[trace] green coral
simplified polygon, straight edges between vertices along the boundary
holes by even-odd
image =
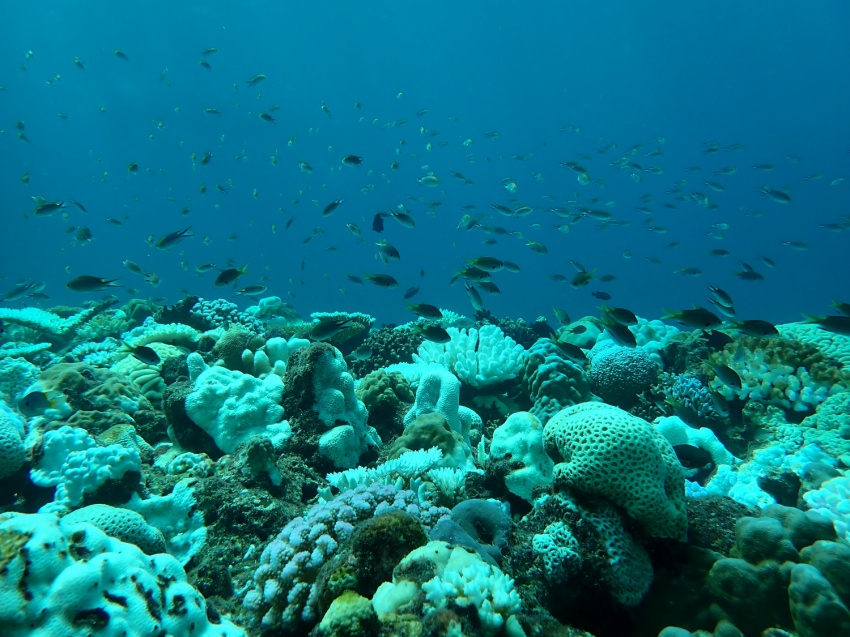
[[[369,413],[368,423],[377,429],[383,438],[386,434],[394,435],[400,433],[403,428],[403,419],[404,415],[415,400],[414,392],[401,373],[378,370],[367,375],[361,380],[356,389],[357,398],[364,403]]]
[[[769,338],[742,336],[725,346],[723,350],[712,355],[711,360],[715,365],[731,367],[743,381],[741,390],[734,390],[715,377],[708,383],[711,389],[729,399],[754,400],[781,407],[787,412],[809,412],[832,395],[850,389],[850,372],[838,361],[829,357],[813,345],[782,337]],[[705,371],[709,376],[714,374],[707,364]]]

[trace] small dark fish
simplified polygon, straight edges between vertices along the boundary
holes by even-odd
[[[269,123],[276,123],[276,119],[270,114],[266,112],[262,112],[259,114],[259,118]]]
[[[384,228],[383,214],[379,212],[375,214],[372,224],[372,231],[379,233],[383,232]]]
[[[761,320],[747,320],[739,322],[732,323],[732,328],[750,336],[757,337],[767,337],[779,335],[779,333],[775,326],[769,322]]]
[[[722,323],[721,319],[707,309],[700,307],[694,307],[696,308],[674,312],[666,310],[667,314],[661,320],[675,320],[680,323],[689,327],[704,329],[713,329],[719,327]]]
[[[156,246],[158,249],[163,250],[167,249],[186,238],[194,236],[194,234],[191,230],[191,226],[186,228],[187,229],[172,232],[162,237],[157,241]]]
[[[619,323],[612,321],[607,321],[603,323],[605,328],[605,329],[615,342],[621,346],[630,347],[636,347],[637,343],[634,335],[628,327]]]
[[[771,188],[767,186],[763,186],[757,189],[764,197],[778,203],[787,204],[791,202],[791,197],[784,191]]]
[[[98,277],[87,275],[81,275],[69,281],[66,285],[70,290],[77,292],[86,292],[97,291],[112,287],[122,287],[114,283],[119,279],[108,280]]]
[[[24,396],[18,403],[18,410],[25,416],[29,418],[44,414],[47,409],[56,409],[56,401],[52,399],[45,392],[37,391],[33,391]]]
[[[843,302],[835,300],[832,300],[831,306],[835,308],[842,314],[846,316],[850,316],[850,303]]]
[[[421,289],[417,286],[412,286],[406,290],[403,296],[403,300],[408,300],[412,298],[418,294]]]
[[[229,285],[236,282],[238,278],[247,273],[247,263],[241,268],[231,268],[221,271],[217,278],[216,277],[215,285],[221,287]]]
[[[373,355],[373,349],[370,345],[364,344],[354,350],[350,355],[354,360],[359,361],[367,360]]]
[[[844,315],[836,315],[817,317],[819,316],[803,315],[808,319],[804,322],[811,324],[817,324],[821,329],[846,336],[850,336],[850,316]]]
[[[764,279],[764,276],[756,271],[748,264],[742,261],[739,262],[744,269],[741,271],[735,272],[736,276],[741,279],[751,281],[760,280]]]
[[[392,211],[390,214],[398,223],[404,227],[409,228],[415,228],[415,222],[413,218],[408,214],[404,212],[400,211]]]
[[[553,307],[553,314],[558,323],[562,325],[568,325],[571,321],[568,312],[560,308]]]
[[[106,217],[106,221],[112,225],[117,226],[123,226],[123,222],[118,219],[110,217]]]
[[[476,311],[483,312],[485,309],[480,293],[476,290],[473,284],[468,279],[464,282],[467,295],[471,304]]]
[[[478,287],[486,292],[490,294],[497,295],[501,294],[501,290],[494,282],[490,281],[482,281],[477,283]]]
[[[451,337],[445,329],[437,325],[429,325],[425,326],[419,325],[413,325],[412,330],[421,335],[428,341],[439,343],[447,343],[451,341]]]
[[[70,198],[71,203],[73,203],[81,212],[86,213],[87,213],[87,209],[79,202],[75,200],[71,199]]]
[[[128,166],[127,170],[129,171],[127,172],[134,172],[132,173],[138,172],[139,168],[139,165],[135,162],[131,162]]]
[[[75,236],[76,240],[82,243],[87,243],[93,239],[93,234],[91,230],[87,227],[83,227],[78,230]]]
[[[257,296],[267,291],[267,287],[264,285],[251,285],[253,286],[248,286],[236,292],[237,295],[250,296]]]
[[[160,357],[151,347],[145,346],[131,346],[125,343],[125,347],[124,350],[139,361],[148,365],[158,365],[161,361]]]
[[[348,280],[356,284],[361,285],[363,284],[363,280],[359,277],[358,276],[349,274],[350,275],[347,275]]]
[[[215,264],[213,263],[206,263],[208,264],[203,264],[196,267],[196,272],[201,273],[205,273],[210,271],[215,268]]]
[[[408,304],[406,309],[413,312],[419,316],[424,318],[436,320],[442,319],[443,317],[442,311],[436,306],[428,304]]]
[[[742,381],[738,373],[727,365],[721,365],[710,361],[709,365],[714,372],[717,378],[726,385],[733,389],[738,390],[742,389]]]
[[[322,216],[325,217],[329,216],[335,212],[339,206],[343,203],[343,199],[342,198],[335,200],[330,203],[324,208],[322,212]]]
[[[321,321],[312,328],[310,332],[310,336],[313,340],[320,341],[328,340],[353,325],[353,319],[349,318],[341,318]]]
[[[625,326],[638,325],[638,318],[633,312],[625,308],[614,308],[604,305],[600,308],[606,323],[614,322]]]
[[[367,274],[362,278],[380,287],[389,288],[394,288],[399,285],[397,280],[392,276],[384,274]]]
[[[598,299],[605,301],[609,300],[612,298],[610,294],[606,292],[597,290],[597,291],[592,292],[592,296]]]
[[[687,444],[681,444],[679,445],[674,445],[673,449],[681,465],[687,469],[698,469],[712,463],[712,458],[708,452],[698,447]]]
[[[709,285],[708,289],[711,293],[713,300],[717,302],[717,304],[724,306],[728,308],[734,307],[734,303],[730,294],[717,286]]]
[[[553,339],[549,339],[552,344],[555,345],[565,358],[577,364],[582,365],[586,362],[586,354],[580,347],[568,342],[558,340],[554,338]]]
[[[595,270],[589,272],[585,271],[581,271],[575,274],[570,284],[572,288],[578,288],[586,286],[594,278],[593,274]]]
[[[342,158],[342,164],[350,166],[358,166],[362,165],[363,157],[358,156],[354,155],[347,155]]]
[[[114,51],[114,55],[119,58],[125,61],[128,61],[128,56],[122,51],[118,49],[117,49],[115,50]]]
[[[705,339],[708,346],[714,350],[721,350],[728,344],[735,341],[732,337],[724,332],[716,330],[711,330],[705,333]]]
[[[612,274],[604,274],[597,279],[601,282],[606,282],[604,283],[610,282],[616,279],[616,276]]]
[[[34,196],[33,199],[36,203],[36,207],[33,212],[34,215],[39,216],[45,216],[50,215],[57,211],[64,210],[66,206],[65,202],[58,201],[54,202],[50,202],[39,196]]]
[[[262,81],[266,79],[265,75],[260,73],[255,75],[245,82],[249,87],[253,87]]]

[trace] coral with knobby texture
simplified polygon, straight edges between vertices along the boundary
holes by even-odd
[[[736,542],[732,557],[717,559],[705,578],[710,597],[705,603],[712,602],[711,615],[728,618],[746,634],[759,634],[770,626],[814,637],[828,637],[846,633],[850,625],[850,613],[847,609],[848,597],[846,558],[850,557],[850,548],[836,541],[835,531],[829,520],[815,513],[777,505],[764,508],[761,517],[744,517],[737,521],[735,530]]]
[[[350,538],[341,544],[339,552],[323,566],[317,577],[318,596],[318,608],[320,612],[327,608],[330,600],[337,598],[344,590],[355,591],[362,596],[371,597],[380,584],[391,579],[394,568],[410,551],[428,542],[428,536],[417,518],[401,510],[393,509],[359,523]]]
[[[465,442],[469,444],[470,429],[481,425],[481,420],[474,411],[465,407],[459,406],[460,382],[451,372],[441,368],[428,369],[422,376],[417,389],[414,404],[404,417],[404,426],[408,426],[421,415],[437,412],[443,415],[451,428],[461,434]]]
[[[374,371],[399,363],[412,363],[414,355],[424,339],[422,335],[404,326],[394,328],[385,327],[372,331],[362,345],[371,348],[371,355],[364,360],[354,360],[351,366],[352,373],[361,378]]]
[[[635,405],[639,397],[657,382],[659,367],[650,355],[640,347],[624,347],[610,341],[600,341],[590,352],[588,356],[589,361],[588,378],[592,391],[608,403],[627,409]]]
[[[184,570],[174,558],[166,554],[146,555],[139,547],[108,536],[95,526],[58,519],[55,515],[7,513],[0,515],[0,545],[3,576],[0,580],[0,622],[5,637],[84,637],[92,635],[120,635],[126,637],[149,637],[153,635],[192,635],[196,637],[245,637],[244,630],[219,616],[198,591],[187,582]]]
[[[669,442],[648,423],[616,407],[602,403],[584,403],[560,411],[545,426],[543,435],[544,447],[556,463],[554,469],[555,483],[576,491],[601,498],[619,506],[651,536],[684,540],[687,532],[687,524],[683,470]]]
[[[274,337],[267,340],[261,348],[255,351],[248,349],[242,350],[242,371],[263,378],[267,375],[272,373],[282,378],[285,373],[286,365],[291,355],[299,349],[309,346],[310,341],[291,336],[288,340],[280,337]]]
[[[525,349],[507,336],[496,325],[485,325],[478,329],[459,330],[453,327],[447,330],[451,337],[451,342],[440,344],[429,341],[423,342],[418,351],[413,357],[414,362],[423,364],[438,363],[453,372],[462,382],[475,387],[483,387],[514,379],[522,372],[526,356]]]
[[[838,536],[845,541],[850,542],[850,476],[844,474],[825,481],[815,490],[809,491],[802,496],[810,511],[815,512],[832,521]]]
[[[293,307],[287,303],[283,302],[281,298],[277,296],[272,296],[259,299],[256,305],[246,308],[245,313],[261,320],[280,318],[297,320],[298,316]]]
[[[363,403],[357,399],[354,390],[354,381],[339,350],[327,343],[313,343],[308,347],[297,350],[289,359],[284,379],[283,405],[290,420],[294,436],[291,449],[309,463],[323,465],[322,469],[332,468],[343,469],[356,466],[362,454],[376,451],[383,444],[375,429],[367,424],[368,413]]]
[[[208,300],[200,297],[190,311],[191,316],[200,324],[205,325],[206,329],[238,327],[256,334],[263,333],[263,324],[250,314],[240,311],[237,305],[223,299]]]
[[[304,516],[293,519],[264,549],[259,566],[254,574],[252,587],[244,598],[246,615],[253,625],[268,630],[294,631],[299,628],[308,628],[318,621],[317,608],[319,590],[316,586],[316,576],[324,564],[335,555],[340,545],[353,534],[358,523],[393,510],[404,510],[428,528],[449,511],[419,500],[415,492],[396,489],[390,485],[375,483],[368,486],[360,486],[342,493],[329,502],[313,505]]]
[[[797,323],[791,323],[776,326],[782,337],[794,340],[806,345],[811,345],[828,358],[838,361],[845,367],[850,367],[850,336],[840,334],[826,330],[815,324]]]
[[[349,347],[346,351],[350,351],[350,342],[358,338],[362,341],[368,334],[375,321],[374,317],[364,313],[358,312],[315,312],[310,315],[314,322],[310,324],[311,329],[320,323],[328,321],[347,321],[351,324],[326,341],[328,343],[338,348],[346,346]]]
[[[776,405],[788,412],[811,412],[831,395],[850,390],[850,370],[844,369],[838,360],[830,358],[813,345],[781,337],[761,338],[741,336],[711,357],[715,365],[726,365],[735,371],[741,379],[742,387],[738,390],[731,388],[716,377],[708,383],[711,389],[727,398],[761,402],[768,405]]]
[[[465,442],[460,433],[451,429],[444,416],[436,412],[423,414],[407,425],[402,435],[397,438],[389,450],[389,458],[395,458],[407,451],[437,447],[442,451],[443,457],[438,466],[445,467],[461,468],[469,471],[476,469],[470,446]]]
[[[158,323],[149,317],[140,326],[122,334],[121,338],[130,348],[159,343],[195,350],[201,334],[190,326],[178,323],[162,324]]]
[[[8,477],[16,473],[24,464],[26,457],[23,441],[26,430],[26,421],[10,409],[4,401],[0,400],[0,479]]]
[[[130,328],[131,324],[123,310],[117,309],[107,309],[90,320],[79,328],[77,332],[78,337],[87,341],[100,341],[108,337],[117,337],[123,332]]]
[[[279,404],[283,391],[283,384],[278,376],[270,375],[261,380],[253,376],[219,366],[207,366],[198,353],[191,353],[187,359],[193,390],[186,398],[185,407],[188,417],[211,436],[222,451],[229,454],[234,452],[238,445],[257,435],[269,438],[277,449],[282,449],[291,434],[289,424],[283,420],[284,410]]]
[[[653,425],[670,443],[674,447],[681,445],[690,445],[706,451],[711,457],[712,462],[718,465],[722,464],[733,465],[738,461],[723,445],[711,429],[704,427],[697,429],[689,426],[678,416],[656,418]]]
[[[141,463],[138,451],[117,445],[100,447],[85,430],[64,426],[58,429],[47,431],[42,437],[40,445],[40,455],[29,475],[33,483],[43,487],[55,487],[54,501],[42,507],[40,511],[46,513],[54,512],[64,513],[80,505],[85,495],[94,493],[109,481],[117,481],[127,477],[136,479],[128,480],[128,487],[135,486],[141,473]]]
[[[654,577],[652,565],[646,550],[624,527],[623,520],[616,507],[602,502],[589,508],[559,494],[547,505],[563,509],[564,514],[560,518],[549,523],[541,532],[534,535],[531,543],[535,557],[541,560],[545,578],[551,586],[569,586],[573,583],[588,579],[601,582],[614,600],[627,607],[636,607],[647,593]]]
[[[460,547],[452,547],[443,541],[433,541],[413,551],[402,560],[393,575],[393,582],[382,583],[373,597],[372,604],[381,619],[385,621],[392,615],[404,613],[407,607],[420,593],[424,594],[423,614],[426,618],[435,617],[447,609],[472,609],[475,613],[477,634],[491,636],[522,631],[515,615],[522,610],[522,602],[514,587],[514,581],[498,568],[483,561],[477,554]],[[458,614],[458,620],[468,614],[462,610]],[[463,634],[459,625],[456,634]]]
[[[802,434],[804,444],[816,444],[827,453],[837,458],[846,457],[850,460],[850,391],[839,393],[829,397],[818,406],[815,413],[807,417],[796,427],[792,426],[797,432]],[[786,433],[782,429],[779,433]]]
[[[76,510],[63,517],[63,523],[75,524],[84,522],[96,527],[108,535],[122,541],[136,545],[148,555],[166,552],[166,544],[162,533],[157,529],[149,525],[139,513],[125,508],[118,508],[102,504],[94,504]]]
[[[560,350],[550,339],[539,339],[529,348],[523,372],[523,383],[533,404],[529,411],[544,424],[556,413],[566,407],[594,399],[583,366],[565,359]]]
[[[369,424],[375,428],[384,439],[400,433],[404,427],[403,422],[405,414],[415,399],[415,395],[409,384],[399,372],[388,373],[384,370],[377,370],[362,378],[356,388],[356,395],[365,405],[369,414]]]
[[[660,387],[655,389],[673,404],[676,411],[691,424],[720,426],[728,420],[720,411],[717,402],[706,384],[696,377],[688,374],[676,375],[662,373]]]
[[[543,425],[536,416],[528,412],[518,412],[513,414],[499,427],[494,431],[489,453],[493,459],[507,458],[520,465],[505,476],[505,485],[510,492],[532,503],[534,489],[552,483],[554,462],[546,453],[543,446]]]

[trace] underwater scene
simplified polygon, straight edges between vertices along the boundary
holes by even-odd
[[[0,636],[23,637],[850,637],[850,88],[850,5],[843,2],[444,2],[60,2],[0,5]]]

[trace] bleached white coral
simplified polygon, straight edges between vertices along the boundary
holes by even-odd
[[[421,344],[417,353],[413,355],[414,362],[423,364],[436,363],[447,367],[464,383],[477,387],[481,387],[494,384],[514,378],[522,371],[526,356],[525,349],[503,333],[499,327],[494,325],[485,325],[478,329],[473,328],[461,330],[454,328],[446,329],[452,339],[449,343],[442,344],[426,341]]]

